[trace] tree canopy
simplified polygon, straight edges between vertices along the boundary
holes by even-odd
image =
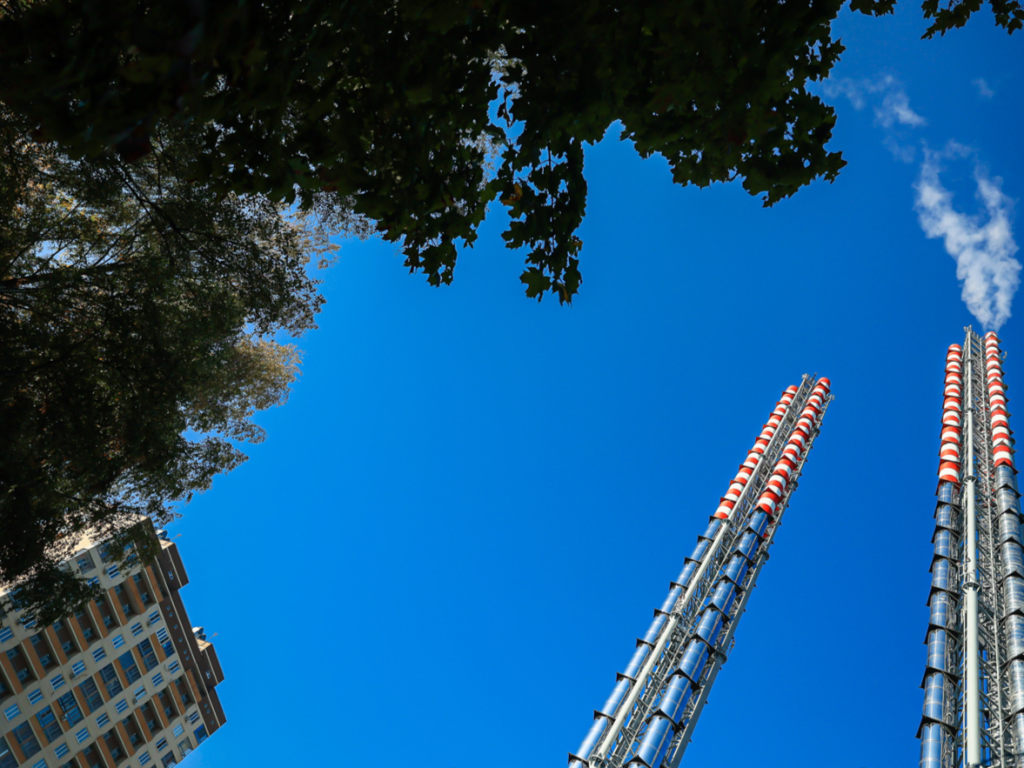
[[[617,122],[641,156],[663,155],[677,184],[702,186],[735,180],[770,207],[816,179],[834,180],[846,161],[828,146],[836,120],[834,110],[810,89],[829,74],[844,49],[830,34],[843,0],[725,0],[528,2],[504,0],[404,0],[398,3],[113,0],[0,0],[0,429],[8,444],[0,456],[0,581],[24,580],[23,597],[49,618],[89,593],[56,566],[80,530],[118,530],[137,513],[160,519],[244,458],[237,443],[261,439],[253,412],[283,401],[297,373],[298,352],[277,338],[311,329],[322,300],[307,267],[328,254],[327,232],[369,226],[403,250],[406,265],[436,286],[452,281],[459,248],[473,245],[490,204],[501,203],[510,214],[505,243],[526,253],[525,294],[570,302],[581,286],[579,228],[587,199],[583,148]],[[982,0],[924,0],[925,37],[963,26]],[[989,0],[997,24],[1011,33],[1024,23],[1020,0]],[[892,12],[895,0],[851,0],[853,10],[877,15]]]
[[[31,142],[11,114],[0,114],[0,220],[0,430],[5,444],[0,456],[0,584],[31,577],[34,584],[67,585],[67,601],[51,600],[57,613],[45,613],[44,623],[83,595],[56,568],[84,532],[120,534],[124,545],[146,543],[122,532],[143,513],[161,524],[173,515],[174,505],[209,487],[213,477],[244,461],[238,442],[260,442],[264,433],[250,419],[256,411],[283,402],[298,371],[298,350],[276,340],[281,333],[297,336],[312,327],[322,300],[307,267],[310,257],[330,257],[325,234],[304,217],[288,216],[284,205],[261,197],[219,192],[200,180],[185,181],[178,166],[199,151],[198,138],[190,127],[158,126],[153,134],[154,150],[132,164],[114,155],[73,161],[50,144]],[[27,583],[25,595],[39,591]]]
[[[783,3],[746,0],[515,2],[508,0],[410,0],[399,3],[259,2],[212,0],[156,4],[138,0],[6,0],[0,20],[0,99],[35,122],[37,136],[55,141],[74,154],[97,154],[111,147],[129,161],[152,151],[152,128],[164,118],[202,123],[203,147],[189,173],[225,191],[262,193],[277,201],[299,197],[307,210],[316,189],[353,197],[356,212],[371,219],[385,238],[401,243],[409,269],[423,271],[433,285],[451,281],[459,246],[472,245],[490,200],[507,204],[513,219],[504,236],[509,247],[526,250],[526,295],[570,300],[580,286],[578,229],[587,203],[582,144],[597,141],[615,120],[642,156],[659,153],[667,159],[676,183],[703,185],[736,179],[769,206],[817,178],[834,179],[844,163],[839,152],[826,150],[835,120],[834,111],[807,87],[827,76],[844,48],[829,33],[842,0],[807,0]],[[929,35],[963,25],[981,0],[924,1]],[[1019,0],[990,0],[998,24],[1014,32],[1024,19]],[[486,180],[480,135],[504,146],[497,178]],[[874,14],[891,13],[896,0],[852,0],[853,9]]]

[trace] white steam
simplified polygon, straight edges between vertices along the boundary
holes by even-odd
[[[942,159],[968,156],[971,150],[951,141],[943,152],[925,151],[925,157],[917,183],[915,205],[922,229],[928,238],[943,238],[945,249],[957,261],[957,277],[962,283],[962,298],[973,315],[988,329],[998,330],[1011,315],[1011,303],[1019,284],[1020,263],[1013,257],[1018,248],[1013,238],[1010,220],[1013,201],[1001,191],[1001,178],[989,178],[983,168],[975,162],[974,177],[977,187],[976,196],[985,208],[985,215],[970,216],[953,209],[952,193],[943,186],[939,177]]]

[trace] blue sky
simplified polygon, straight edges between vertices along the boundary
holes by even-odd
[[[196,767],[290,765],[300,752],[322,766],[381,765],[403,760],[420,768],[520,768],[525,765],[564,765],[608,692],[782,390],[806,372],[830,376],[836,397],[684,764],[777,765],[879,768],[917,761],[929,563],[945,350],[972,320],[947,249],[1005,271],[1016,237],[1012,205],[1024,197],[1024,47],[994,27],[988,9],[945,38],[922,42],[920,9],[907,3],[894,18],[870,19],[844,12],[835,30],[849,47],[828,88],[840,116],[832,145],[850,162],[835,184],[816,183],[768,211],[736,185],[701,190],[673,187],[663,160],[642,161],[613,135],[586,153],[590,201],[583,229],[583,288],[572,308],[526,300],[518,280],[523,257],[502,248],[500,211],[487,223],[476,248],[461,255],[454,286],[438,290],[406,272],[392,246],[379,241],[344,243],[338,264],[327,273],[320,328],[303,339],[305,371],[288,404],[259,417],[270,434],[245,466],[216,482],[172,528],[193,583],[182,592],[194,622],[213,634],[228,679],[219,689],[230,723],[188,759]],[[1024,381],[1019,315],[1002,325],[1010,396]],[[981,178],[990,207],[975,198]]]

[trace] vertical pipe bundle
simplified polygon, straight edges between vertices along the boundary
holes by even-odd
[[[791,385],[783,393],[727,490],[693,552],[685,561],[683,568],[643,638],[637,640],[637,647],[624,672],[617,674],[617,683],[605,704],[594,712],[594,722],[577,751],[569,754],[569,768],[581,768],[592,765],[592,754],[601,763],[601,750],[607,750],[607,741],[615,736],[608,728],[620,729],[624,717],[632,707],[659,650],[663,649],[682,607],[691,596],[729,525],[744,526],[746,514],[744,502],[753,502],[766,486],[758,472],[801,388]],[[663,753],[668,741],[666,737],[692,693],[692,687],[699,678],[726,614],[735,597],[735,592],[769,522],[769,515],[755,509],[717,581],[709,602],[696,621],[695,640],[689,645],[658,707],[661,738],[653,751]],[[796,462],[780,458],[770,479],[780,476],[786,482]],[[819,412],[828,390],[828,379],[811,393]],[[805,414],[811,405],[808,397]]]
[[[728,519],[732,510],[738,501],[751,477],[758,467],[769,444],[782,422],[798,390],[797,386],[791,386],[786,389],[769,418],[755,444],[730,485],[726,495],[722,497],[720,505],[714,516],[723,519]]]
[[[671,674],[670,682],[656,710],[651,716],[637,752],[630,762],[650,767],[659,765],[664,756],[673,731],[679,724],[679,718],[698,689],[705,664],[714,651],[719,634],[745,575],[763,538],[770,521],[765,511],[757,510],[751,517],[716,584],[711,601],[703,609],[694,632],[685,649],[682,660]]]
[[[765,512],[770,517],[774,516],[776,508],[784,493],[790,477],[806,447],[822,411],[823,404],[830,387],[830,381],[826,378],[821,378],[813,390],[805,405],[786,445],[783,450],[782,457],[777,463],[772,474],[767,483],[767,487],[758,500],[756,508]]]
[[[1001,566],[1000,580],[1004,606],[1003,627],[1007,645],[1006,672],[1009,683],[1009,705],[1006,711],[1013,725],[1013,745],[1017,754],[1024,754],[1024,551],[1021,542],[1019,495],[1017,488],[1012,435],[1008,421],[1006,388],[1003,382],[1002,357],[997,336],[990,332],[984,337],[986,379],[989,398],[991,433],[991,447],[994,469],[993,488],[998,527],[998,541]]]
[[[697,568],[703,560],[711,543],[722,524],[722,519],[712,517],[704,534],[698,537],[698,542],[690,557],[686,558],[684,567],[676,582],[672,582],[670,592],[660,609],[656,609],[653,620],[643,638],[638,638],[636,649],[625,671],[617,674],[617,683],[604,705],[594,713],[595,721],[576,753],[570,755],[570,767],[585,764],[594,748],[609,725],[614,719],[621,703],[637,680],[637,673],[653,648],[672,610]]]
[[[794,456],[784,454],[778,461],[752,514],[716,581],[711,598],[702,611],[679,664],[672,672],[666,689],[653,713],[648,718],[647,726],[636,753],[628,762],[653,768],[660,765],[687,704],[700,688],[705,664],[715,652],[719,635],[730,618],[730,611],[758,549],[765,538],[777,506],[785,494],[786,488],[820,416],[830,385],[829,379],[821,379],[812,392],[785,447],[798,446],[800,453]]]
[[[948,720],[947,713],[956,702],[947,701],[947,694],[959,670],[950,667],[949,632],[956,624],[959,583],[956,577],[956,563],[959,557],[959,536],[953,504],[957,502],[961,470],[962,350],[959,344],[949,346],[946,361],[938,488],[933,539],[932,584],[929,599],[929,626],[926,638],[928,657],[923,685],[925,696],[922,721],[918,736],[921,740],[920,768],[941,768],[942,757],[951,747],[955,725]]]

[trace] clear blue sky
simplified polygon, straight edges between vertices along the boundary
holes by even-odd
[[[227,676],[219,691],[230,723],[188,760],[195,767],[290,766],[300,753],[318,766],[408,764],[423,768],[563,766],[610,689],[781,391],[807,371],[831,377],[835,399],[685,763],[870,768],[917,764],[930,551],[945,349],[972,320],[942,240],[926,238],[914,201],[926,147],[939,152],[953,139],[974,154],[928,160],[960,216],[947,226],[981,226],[990,219],[976,198],[975,164],[1003,179],[997,214],[1024,197],[1024,35],[996,31],[987,8],[947,38],[921,42],[920,8],[905,2],[896,17],[874,20],[844,12],[836,29],[849,48],[832,79],[839,120],[833,144],[850,162],[835,184],[818,183],[768,211],[736,185],[702,190],[674,187],[662,160],[642,161],[613,135],[586,153],[590,198],[583,230],[583,290],[572,308],[527,300],[518,281],[523,257],[502,248],[500,210],[459,263],[454,286],[438,290],[406,272],[391,245],[346,242],[323,287],[328,300],[317,331],[304,338],[305,372],[286,406],[260,416],[270,435],[242,468],[221,479],[172,528],[193,583],[182,594],[194,621],[212,633]],[[1021,308],[1002,327],[1011,397],[1024,383]]]

